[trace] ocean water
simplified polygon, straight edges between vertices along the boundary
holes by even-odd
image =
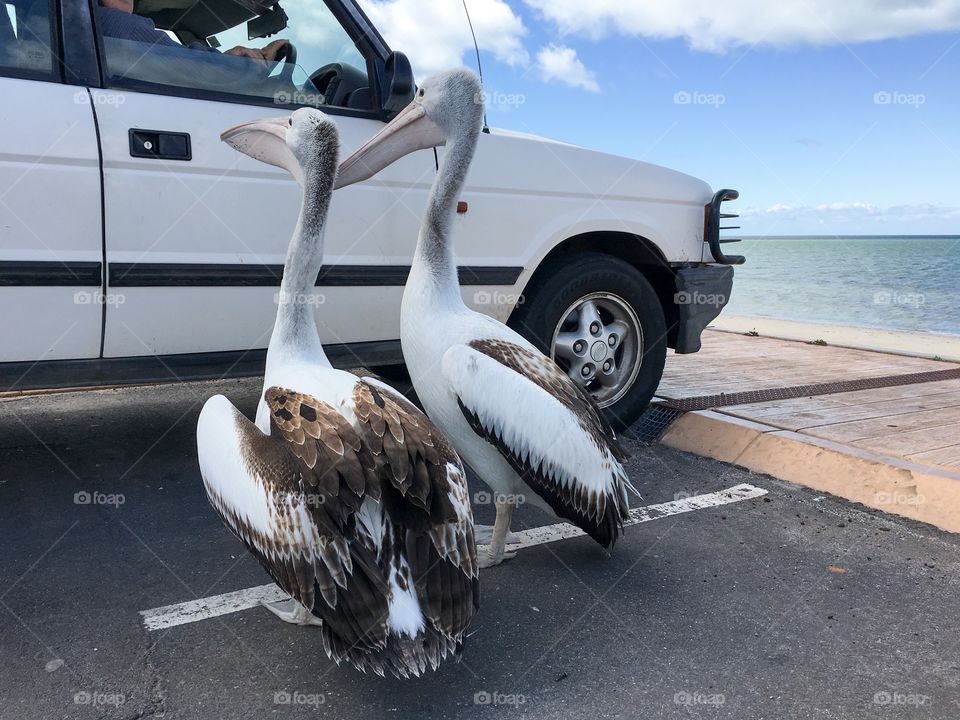
[[[732,296],[726,312],[732,314],[878,328],[941,333],[960,335],[960,237],[887,237],[823,237],[751,238],[726,246],[727,251],[747,256],[747,264],[735,267],[735,278]]]

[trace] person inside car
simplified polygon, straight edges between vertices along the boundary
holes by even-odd
[[[153,44],[169,47],[183,47],[164,32],[157,29],[152,20],[134,13],[134,0],[99,0],[97,23],[102,35],[113,38]],[[260,49],[237,46],[226,51],[226,55],[246,57],[264,64],[274,61],[278,53],[289,41],[279,38]],[[216,49],[195,41],[186,48],[218,53]]]

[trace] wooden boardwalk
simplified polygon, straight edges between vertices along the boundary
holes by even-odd
[[[927,465],[960,470],[960,378],[790,399],[717,407],[718,413]],[[910,357],[708,330],[703,336],[703,349],[694,355],[670,355],[657,396],[663,399],[682,399],[717,394],[869,379],[954,369],[957,364]]]

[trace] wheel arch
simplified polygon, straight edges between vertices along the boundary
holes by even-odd
[[[541,260],[521,290],[521,294],[533,292],[557,265],[567,263],[576,255],[586,253],[609,255],[629,264],[640,272],[652,285],[660,302],[668,332],[667,347],[675,347],[677,334],[678,312],[674,299],[676,291],[674,271],[656,243],[645,237],[625,231],[589,231],[572,236],[555,245]],[[521,306],[517,305],[511,313],[510,320],[514,319]]]

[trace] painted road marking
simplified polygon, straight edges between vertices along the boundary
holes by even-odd
[[[290,597],[277,586],[272,583],[228,593],[147,610],[140,612],[145,627],[149,632],[195,622],[252,608],[265,604],[286,600]],[[767,490],[747,484],[741,484],[721,491],[689,497],[633,509],[625,526],[633,525],[671,516],[725,505],[761,497],[767,494]],[[565,522],[516,532],[519,542],[508,545],[508,549],[521,549],[584,535],[582,530]]]
[[[623,524],[627,526],[647,522],[665,517],[757,498],[767,494],[767,490],[747,484],[741,484],[722,491],[679,499],[673,501],[636,508],[630,511],[630,519]],[[585,534],[581,529],[566,523],[559,523],[515,532],[520,541],[508,545],[506,549],[515,550],[581,536]]]

